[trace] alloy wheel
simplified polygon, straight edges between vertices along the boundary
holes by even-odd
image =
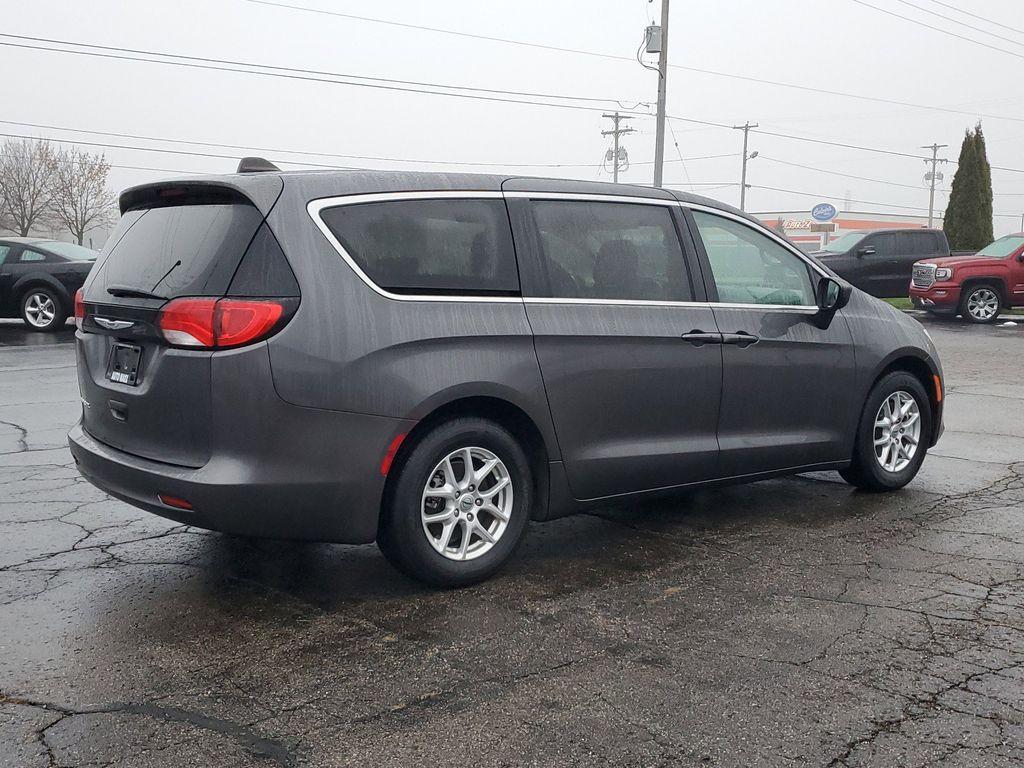
[[[479,447],[464,447],[452,451],[439,462],[431,473],[422,494],[421,517],[423,530],[432,547],[446,558],[459,561],[471,560],[484,555],[496,545],[506,530],[513,509],[513,486],[509,471],[500,458],[489,450]]]
[[[996,293],[992,289],[985,287],[980,287],[969,295],[967,303],[967,309],[969,313],[974,319],[982,321],[988,320],[995,316],[999,307],[999,299]]]
[[[56,306],[51,297],[44,293],[37,292],[29,295],[25,300],[24,309],[26,318],[31,325],[37,328],[45,328],[52,324],[56,313]]]
[[[894,473],[902,471],[910,464],[918,450],[921,433],[921,415],[917,401],[910,393],[901,390],[891,394],[883,401],[875,418],[873,443],[876,460],[883,470]]]

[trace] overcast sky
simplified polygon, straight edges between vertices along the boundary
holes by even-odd
[[[241,150],[167,143],[168,139],[399,159],[357,160],[251,150],[273,160],[387,168],[438,168],[419,161],[461,162],[451,168],[611,180],[598,166],[608,145],[600,109],[614,109],[614,102],[578,102],[593,111],[501,103],[83,56],[1,46],[3,120],[161,138],[166,141],[131,140],[1,123],[0,132],[238,156]],[[940,154],[956,159],[964,130],[982,118],[991,164],[1024,169],[1024,34],[952,11],[935,0],[865,0],[872,4],[1011,52],[992,50],[865,7],[854,0],[672,0],[670,63],[678,65],[955,110],[960,114],[802,91],[679,69],[669,72],[668,114],[730,125],[750,120],[765,130],[917,154],[933,141],[951,146]],[[0,0],[3,33],[365,76],[621,101],[624,106],[656,101],[656,74],[628,61],[487,41],[236,0],[179,0],[169,3],[98,0]],[[658,0],[455,0],[370,2],[366,0],[279,0],[285,4],[633,58],[646,24],[660,13]],[[752,133],[748,210],[807,210],[821,199],[854,210],[927,213],[923,161]],[[737,204],[742,132],[675,120],[666,148],[665,183],[732,184],[695,190]],[[231,159],[96,147],[115,165],[184,171],[228,172],[237,164]],[[1020,229],[1024,200],[1024,173],[993,170],[996,213],[997,235]],[[633,164],[622,180],[651,183],[654,136],[654,118],[637,116],[629,122],[638,132],[623,140]],[[1024,30],[1020,0],[948,1],[986,19]],[[110,178],[117,189],[169,174],[115,167]],[[994,33],[986,35],[915,9],[911,3]],[[947,165],[937,208],[943,209],[954,168]],[[729,153],[735,156],[681,163],[677,159]],[[508,163],[508,168],[481,167],[472,163]],[[810,193],[801,195],[758,188],[771,187]],[[544,164],[579,164],[575,167],[530,167]],[[835,173],[893,182],[864,181]]]

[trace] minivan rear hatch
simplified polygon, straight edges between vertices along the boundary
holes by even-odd
[[[83,309],[78,338],[78,368],[83,404],[83,428],[96,439],[133,455],[187,467],[200,467],[210,458],[210,430],[212,422],[212,359],[216,353],[207,349],[185,349],[171,346],[158,326],[161,309],[180,297],[222,297],[229,294],[238,279],[253,285],[251,262],[264,260],[270,242],[281,253],[265,222],[265,212],[237,188],[202,184],[168,184],[142,188],[122,196],[122,218],[82,290]]]

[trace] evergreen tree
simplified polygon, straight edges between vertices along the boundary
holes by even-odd
[[[952,250],[979,250],[993,240],[992,190],[991,175],[983,133],[979,122],[973,131],[968,130],[962,144],[957,169],[952,182],[950,197],[944,219],[944,229]]]

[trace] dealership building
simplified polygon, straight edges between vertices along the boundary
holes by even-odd
[[[821,248],[829,241],[847,232],[902,228],[911,229],[928,227],[928,216],[870,212],[838,211],[829,204],[819,204],[808,210],[756,212],[751,214],[772,229],[782,234],[805,250],[812,251]],[[942,217],[935,216],[932,227],[942,229]]]

